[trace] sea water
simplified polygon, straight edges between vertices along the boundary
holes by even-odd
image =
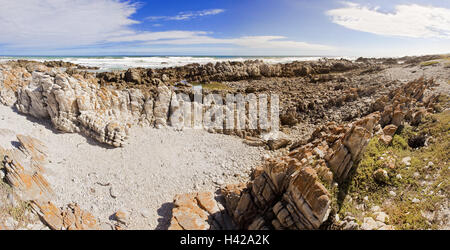
[[[268,64],[285,63],[296,61],[308,61],[317,60],[324,57],[312,56],[278,57],[254,57],[232,56],[91,56],[57,56],[59,57],[51,56],[0,56],[0,62],[19,59],[39,61],[62,61],[69,62],[85,66],[95,67],[99,67],[100,71],[109,71],[140,67],[145,68],[159,68],[181,66],[194,63],[203,64],[221,62],[225,61],[242,62],[248,60],[261,60]],[[338,58],[353,59],[355,58],[343,57],[326,57],[329,58]]]

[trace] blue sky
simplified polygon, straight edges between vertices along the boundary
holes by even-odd
[[[0,55],[247,55],[251,56],[278,55],[286,56],[305,55],[356,56],[392,56],[440,53],[450,53],[450,0],[400,0],[396,1],[354,0],[345,1],[325,0],[308,1],[304,0],[154,0],[143,1],[95,0],[0,0],[0,28],[3,32],[0,38]]]

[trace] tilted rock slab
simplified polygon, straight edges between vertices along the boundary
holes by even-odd
[[[56,230],[60,230],[64,229],[71,230],[99,230],[99,225],[97,219],[91,214],[81,209],[78,205],[74,204],[70,204],[65,207],[60,209],[50,202],[33,201],[31,204],[33,211],[35,211],[51,229]]]
[[[30,202],[33,211],[38,214],[42,221],[52,229],[56,230],[65,229],[86,230],[99,229],[98,221],[92,214],[79,208],[76,204],[70,204],[66,207],[61,209],[55,206],[51,201],[53,194],[52,188],[43,175],[48,156],[48,150],[44,143],[37,139],[30,136],[22,135],[16,135],[13,131],[5,129],[0,129],[0,156],[2,160],[1,165],[6,171],[6,181],[13,189],[17,193],[21,200]],[[3,148],[12,144],[11,141],[17,140],[19,143],[18,148]],[[0,225],[1,230],[3,225]]]
[[[45,172],[46,154],[46,148],[41,141],[31,137],[22,135],[17,135],[17,139],[20,144],[19,148],[7,149],[3,148],[0,144],[0,155],[2,158],[2,164],[6,171],[6,176],[5,178],[10,185],[14,188],[21,198],[21,199],[26,201],[33,200],[47,200],[51,198],[53,192],[48,182],[41,174]],[[2,129],[0,131],[0,137],[5,137],[14,138],[14,131]]]
[[[111,85],[103,86],[93,74],[69,74],[60,68],[49,68],[44,65],[30,62],[26,67],[12,66],[8,64],[0,65],[0,89],[4,92],[0,92],[0,100],[3,104],[15,106],[19,112],[44,120],[50,120],[54,127],[60,131],[70,133],[80,133],[93,138],[97,141],[117,147],[123,146],[128,136],[128,129],[134,125],[139,125],[160,128],[169,126],[180,129],[198,126],[211,132],[234,134],[244,137],[245,133],[241,131],[227,129],[226,119],[220,124],[205,125],[203,122],[205,115],[218,113],[227,114],[231,112],[226,105],[206,105],[199,103],[186,102],[176,95],[172,86],[166,86],[162,82],[150,89],[130,88],[119,89]],[[247,134],[259,134],[262,130],[253,128],[247,129],[243,127]],[[199,114],[196,118],[192,117],[191,109],[198,110]],[[197,122],[183,118],[201,119]],[[244,125],[249,123],[248,119],[244,118]]]
[[[41,119],[49,119],[57,130],[70,133],[80,132],[101,142],[117,147],[123,145],[127,135],[128,128],[133,124],[153,125],[155,123],[165,125],[167,119],[170,100],[172,93],[167,87],[158,88],[160,95],[155,99],[137,89],[130,89],[118,90],[111,87],[101,87],[93,76],[69,75],[57,68],[47,68],[42,65],[30,73],[26,69],[19,67],[12,67],[8,65],[0,65],[0,84],[1,90],[0,99],[3,104],[16,106],[19,112]],[[153,111],[155,106],[155,116]]]
[[[217,202],[213,194],[208,192],[203,192],[199,193],[195,193],[178,195],[174,198],[174,208],[172,211],[172,218],[170,224],[169,230],[206,230],[210,229],[223,230],[230,230],[235,228],[232,220],[225,211],[221,203]]]
[[[16,105],[17,109],[21,112],[42,119],[50,119],[54,126],[59,130],[66,132],[81,132],[101,142],[116,146],[121,146],[127,136],[126,132],[127,126],[126,122],[132,118],[133,108],[131,95],[141,97],[138,93],[116,91],[103,88],[94,83],[84,79],[77,79],[62,73],[57,74],[54,76],[39,72],[33,72],[31,82],[23,88],[18,90],[18,97]]]
[[[245,184],[228,185],[220,190],[225,199],[225,206],[229,214],[240,229],[258,230],[263,229],[318,229],[331,218],[330,215],[336,204],[332,204],[335,199],[326,187],[331,188],[335,181],[342,182],[348,178],[350,172],[355,169],[369,141],[374,135],[375,130],[379,127],[381,132],[392,136],[399,125],[403,123],[405,119],[411,119],[416,110],[425,108],[429,109],[433,107],[433,102],[436,98],[432,96],[425,101],[421,102],[425,89],[432,84],[432,80],[419,79],[408,83],[394,91],[391,98],[382,96],[374,105],[376,112],[372,113],[345,126],[340,126],[333,122],[316,129],[306,144],[294,149],[287,155],[276,158],[267,159],[262,166],[253,170],[251,181]],[[201,228],[195,229],[209,229],[208,225],[204,224]],[[385,133],[381,128],[380,124],[385,126]],[[190,217],[190,210],[184,216]],[[207,219],[202,221],[207,224]]]

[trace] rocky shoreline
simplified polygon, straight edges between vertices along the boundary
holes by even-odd
[[[49,119],[57,130],[70,133],[78,132],[115,147],[121,146],[125,143],[129,127],[136,124],[153,127],[180,126],[176,121],[170,119],[171,114],[178,108],[174,96],[180,92],[191,96],[193,91],[189,84],[180,86],[180,81],[196,82],[213,81],[241,81],[236,83],[230,83],[231,90],[212,90],[204,89],[204,95],[211,93],[223,95],[228,94],[274,93],[280,95],[280,118],[282,125],[294,125],[300,121],[312,123],[331,121],[350,120],[364,113],[368,113],[367,105],[374,97],[383,93],[376,91],[382,84],[384,93],[390,91],[397,85],[394,81],[385,82],[380,78],[369,84],[359,84],[362,79],[350,80],[343,72],[349,72],[350,76],[363,75],[368,71],[380,71],[382,66],[372,63],[356,63],[346,60],[325,60],[316,62],[299,62],[277,65],[268,65],[258,61],[216,63],[215,65],[189,65],[177,68],[157,69],[132,69],[122,72],[96,74],[83,71],[73,71],[47,64],[22,61],[8,63],[2,66],[0,77],[3,81],[0,102],[9,106],[14,105],[20,112],[41,119]],[[214,130],[221,133],[238,135],[241,137],[261,135],[261,128],[244,131],[229,131],[224,127]],[[270,80],[275,79],[274,83],[268,84],[262,78]],[[246,83],[241,83],[243,79],[248,79]],[[364,80],[375,80],[370,78]]]
[[[86,68],[60,62],[43,63],[20,61],[0,64],[0,103],[15,108],[20,113],[50,123],[55,130],[66,133],[77,133],[114,148],[126,147],[132,127],[169,128],[180,131],[191,128],[191,122],[172,118],[184,103],[176,95],[181,93],[191,97],[196,93],[193,85],[200,85],[204,95],[215,94],[224,97],[228,94],[275,94],[279,96],[280,133],[275,135],[268,133],[270,129],[259,126],[255,129],[240,130],[227,128],[225,122],[217,128],[204,128],[207,132],[237,136],[247,145],[266,147],[267,153],[261,165],[250,173],[251,178],[234,185],[227,185],[222,179],[219,195],[202,191],[175,196],[169,229],[327,229],[346,226],[337,223],[334,216],[339,209],[339,188],[355,170],[371,138],[376,137],[389,145],[398,128],[406,124],[419,124],[427,114],[439,112],[438,99],[441,94],[448,94],[449,69],[444,62],[426,67],[420,64],[422,61],[441,60],[439,56],[391,59],[376,59],[360,58],[356,61],[328,59],[311,62],[296,62],[284,64],[265,64],[261,61],[229,62],[201,65],[195,64],[172,68],[154,69],[137,68],[119,72],[89,73]],[[17,149],[8,150],[0,147],[6,180],[23,201],[30,202],[32,210],[52,229],[92,229],[101,227],[95,216],[72,203],[60,209],[51,202],[51,187],[42,175],[48,151],[40,140],[4,130],[5,141],[19,141]],[[130,227],[128,211],[118,211],[112,218],[115,230]],[[212,108],[227,111],[227,102],[210,107],[199,103],[200,113]],[[382,221],[375,226],[363,225],[357,228],[394,229]],[[438,91],[429,91],[433,87],[439,87]]]

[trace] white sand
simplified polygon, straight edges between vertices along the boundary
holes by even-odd
[[[16,132],[33,136],[43,141],[48,146],[51,163],[47,167],[47,178],[55,191],[54,202],[60,206],[73,202],[90,211],[103,222],[108,223],[111,215],[119,209],[127,210],[130,214],[130,222],[129,229],[165,229],[170,218],[171,204],[174,194],[194,191],[209,190],[213,191],[217,189],[217,183],[235,183],[247,177],[250,169],[260,163],[262,155],[266,153],[263,149],[246,146],[237,137],[207,133],[201,130],[190,130],[179,132],[167,129],[132,128],[127,146],[120,148],[110,148],[99,144],[93,140],[77,134],[61,134],[53,130],[50,124],[18,114],[8,107],[0,105],[0,128],[7,128]]]

